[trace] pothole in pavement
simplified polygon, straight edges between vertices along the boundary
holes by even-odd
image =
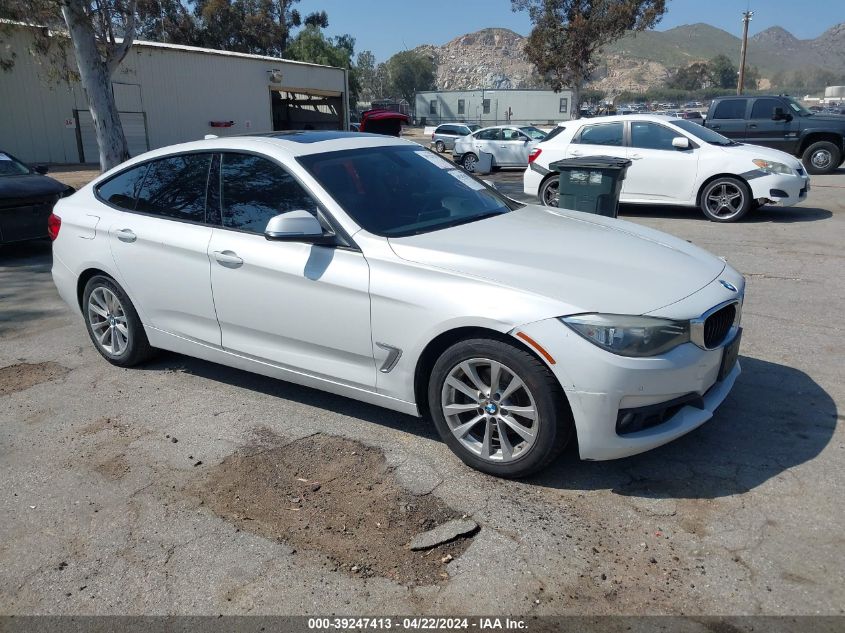
[[[58,379],[67,374],[71,370],[54,362],[42,362],[40,363],[20,363],[0,368],[0,396],[6,395],[28,389],[38,384]]]
[[[195,483],[190,491],[217,515],[244,530],[286,543],[295,548],[314,551],[324,555],[330,569],[361,577],[382,576],[407,585],[433,584],[448,579],[447,564],[465,551],[470,542],[469,533],[422,551],[412,551],[409,546],[414,537],[463,516],[432,495],[413,496],[397,483],[382,451],[348,439],[318,434],[287,443],[277,435],[265,430],[259,436],[256,444],[243,448],[209,470],[207,477]]]

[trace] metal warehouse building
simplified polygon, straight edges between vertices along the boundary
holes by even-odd
[[[132,155],[169,144],[200,139],[207,134],[229,135],[289,129],[346,129],[348,125],[348,76],[344,69],[253,55],[151,42],[136,42],[112,77],[114,95]],[[27,162],[78,163],[98,163],[99,157],[92,121],[81,84],[55,80],[56,71],[28,51],[35,40],[31,27],[16,27],[2,34],[5,58],[15,55],[12,70],[0,72],[0,148]]]
[[[436,125],[446,122],[458,122],[475,123],[485,126],[509,123],[521,125],[528,124],[539,124],[550,125],[571,118],[572,98],[572,91],[565,90],[558,93],[548,90],[510,89],[480,89],[476,90],[437,91],[418,92],[415,96],[415,117],[419,125]]]

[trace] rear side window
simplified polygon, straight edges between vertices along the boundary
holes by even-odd
[[[258,156],[244,154],[224,153],[222,157],[221,170],[221,196],[223,227],[262,234],[269,220],[276,215],[292,210],[306,210],[317,216],[318,208],[315,202],[294,177],[274,162]]]
[[[728,99],[718,103],[714,112],[713,119],[744,119],[746,108],[746,99]]]
[[[476,134],[476,138],[480,140],[501,140],[502,136],[502,132],[500,128],[491,128],[482,131]]]
[[[206,219],[206,194],[209,170],[212,158],[212,154],[186,154],[161,159],[151,162],[137,201],[135,211],[178,220],[204,223]]]
[[[579,136],[578,143],[582,144],[612,146],[623,146],[623,122],[597,125],[589,125],[584,127]]]
[[[97,187],[97,194],[103,200],[113,205],[126,210],[133,211],[149,165],[145,164],[120,173]]]

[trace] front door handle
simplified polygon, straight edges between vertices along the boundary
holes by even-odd
[[[120,241],[128,243],[136,242],[137,237],[131,229],[125,228],[116,231],[116,235]]]
[[[582,155],[581,152],[577,151],[571,151],[570,153],[572,157],[573,156],[577,157]]]
[[[243,263],[243,259],[239,257],[236,253],[230,250],[223,251],[214,251],[213,255],[216,261],[225,267],[234,268],[240,267]]]
[[[632,159],[633,160],[639,160],[643,158],[643,156],[639,154],[633,154],[628,157]]]
[[[757,125],[755,124],[749,124],[748,127],[752,129],[756,129],[757,127]]]
[[[712,125],[711,128],[712,129],[716,130],[720,129],[720,126],[716,125]]]

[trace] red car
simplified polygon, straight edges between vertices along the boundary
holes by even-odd
[[[392,110],[378,109],[364,111],[361,115],[360,128],[360,132],[364,132],[395,136],[400,136],[401,128],[403,124],[409,123],[410,119],[407,115]]]

